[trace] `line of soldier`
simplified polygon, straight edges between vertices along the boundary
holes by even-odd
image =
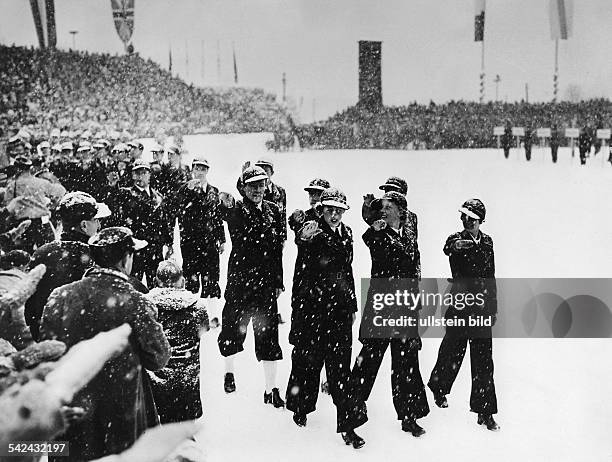
[[[578,141],[579,158],[581,165],[586,165],[586,159],[590,156],[593,147],[595,156],[600,152],[602,145],[602,140],[597,137],[596,130],[591,129],[590,125],[585,125],[579,130]],[[563,130],[558,128],[557,124],[553,122],[550,132],[549,144],[553,163],[556,163],[558,159],[558,150],[565,136]],[[505,158],[509,157],[511,148],[516,147],[516,139],[512,132],[512,125],[510,121],[506,121],[503,134],[500,138],[500,143],[504,153]],[[525,152],[526,161],[531,161],[531,155],[532,147],[537,141],[536,133],[532,127],[526,125],[522,138],[522,142]],[[612,151],[607,159],[612,165]],[[603,128],[603,123],[599,123],[596,128]],[[608,144],[612,143],[612,138]]]

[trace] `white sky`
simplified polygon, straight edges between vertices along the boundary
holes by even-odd
[[[445,102],[452,99],[478,100],[481,45],[474,41],[474,6],[472,0],[170,0],[136,0],[133,43],[139,53],[167,67],[169,46],[173,52],[173,71],[195,84],[228,85],[232,82],[231,46],[235,43],[241,85],[262,87],[280,96],[282,72],[287,73],[287,94],[298,102],[303,98],[302,120],[311,120],[314,112],[319,119],[355,103],[357,99],[357,40],[383,40],[383,101],[390,106],[413,102]],[[554,57],[554,43],[550,37],[547,0],[487,0],[485,35],[486,98],[495,99],[494,75],[500,74],[499,98],[511,101],[522,99],[528,82],[530,101],[551,100]],[[560,97],[565,97],[567,85],[578,85],[584,97],[612,97],[612,47],[611,42],[612,6],[609,0],[574,0],[573,36],[559,45]],[[109,0],[55,0],[59,48],[69,48],[73,42],[69,30],[78,30],[76,48],[92,51],[123,52],[123,46],[114,28]],[[0,42],[33,45],[37,43],[29,2],[25,0],[3,0],[0,20]],[[221,51],[221,80],[217,72],[217,40]],[[186,47],[189,54],[189,69],[186,65]],[[204,57],[204,78],[202,74],[202,53]]]

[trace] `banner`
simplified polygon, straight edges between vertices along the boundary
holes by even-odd
[[[134,4],[135,0],[111,0],[114,21],[117,32],[127,50],[128,44],[132,36],[134,25]]]
[[[554,40],[562,39],[563,40],[567,39],[572,36],[573,8],[573,4],[572,0],[549,0],[550,23],[551,27],[551,38]]]
[[[485,0],[475,0],[475,41],[484,41],[485,14]]]

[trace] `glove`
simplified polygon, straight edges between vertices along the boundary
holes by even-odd
[[[316,221],[309,221],[301,228],[299,232],[299,236],[301,240],[308,241],[321,232]]]
[[[233,208],[235,202],[233,197],[231,194],[224,192],[220,192],[219,195],[219,199],[222,205],[226,207],[227,208]]]
[[[296,209],[291,215],[291,219],[293,219],[296,223],[300,224],[304,222],[305,218],[305,212],[299,209]]]
[[[474,242],[471,240],[460,239],[455,241],[452,245],[452,249],[456,252],[460,251],[461,250],[468,249],[474,246]]]

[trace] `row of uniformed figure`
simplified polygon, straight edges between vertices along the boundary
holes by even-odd
[[[352,326],[356,318],[357,302],[352,270],[353,236],[351,228],[341,221],[348,207],[345,194],[322,179],[313,179],[306,188],[311,206],[307,211],[297,210],[288,218],[298,249],[293,279],[290,342],[293,346],[291,372],[285,394],[286,405],[298,427],[307,425],[307,415],[315,410],[318,395],[321,370],[325,367],[328,387],[337,411],[337,428],[347,445],[359,448],[366,442],[353,430],[367,421],[366,403],[386,349],[391,346],[393,402],[403,430],[418,437],[425,433],[416,420],[430,413],[418,360],[421,343],[417,328],[402,338],[372,338],[362,321],[359,339],[363,346],[351,371]],[[277,206],[263,199],[268,177],[260,167],[246,167],[241,177],[243,200],[236,200],[228,193],[220,193],[221,216],[227,221],[232,244],[221,330],[218,341],[221,354],[226,358],[225,391],[231,394],[236,388],[232,356],[242,350],[248,324],[253,321],[256,357],[263,363],[266,380],[264,402],[282,408],[285,404],[275,383],[276,361],[283,359],[278,337],[277,298],[283,289],[282,277],[283,221]],[[372,258],[372,277],[376,280],[413,279],[413,291],[419,291],[420,261],[416,215],[407,209],[407,184],[402,178],[392,177],[380,188],[386,192],[378,200],[372,195],[366,196],[362,210],[363,217],[370,226],[363,236]],[[439,357],[428,384],[439,407],[448,407],[446,396],[450,391],[469,342],[471,350],[472,370],[471,411],[478,413],[478,423],[492,430],[499,428],[493,418],[497,410],[493,373],[491,330],[484,327],[476,336],[460,329],[448,329],[440,347]],[[455,291],[482,291],[486,292],[485,315],[495,317],[497,308],[494,278],[494,259],[492,239],[478,229],[485,217],[485,207],[479,199],[470,199],[460,207],[463,230],[448,237],[444,250],[450,259]],[[465,317],[472,313],[450,307],[446,317]]]

